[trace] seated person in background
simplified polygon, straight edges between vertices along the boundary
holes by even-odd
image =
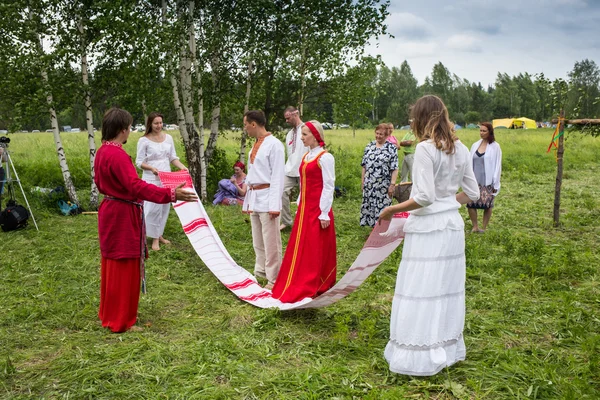
[[[246,193],[247,189],[245,168],[245,164],[238,160],[234,165],[234,175],[229,179],[221,179],[218,184],[219,188],[216,194],[215,193],[213,204],[215,205],[219,204],[224,205],[242,205],[244,201],[244,197]]]

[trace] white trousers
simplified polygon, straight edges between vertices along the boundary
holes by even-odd
[[[252,212],[250,215],[252,229],[253,245],[256,256],[254,275],[268,279],[268,283],[274,283],[278,275],[282,260],[282,245],[279,227],[280,221],[280,217],[272,218],[268,212]]]
[[[294,219],[291,214],[290,205],[291,202],[290,199],[291,194],[294,187],[299,187],[299,177],[290,177],[286,175],[284,178],[284,182],[282,200],[281,220],[281,224],[288,226],[292,226]]]

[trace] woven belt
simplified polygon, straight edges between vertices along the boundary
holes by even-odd
[[[260,190],[265,189],[270,187],[270,184],[259,184],[255,185],[249,185],[249,189],[252,190]]]

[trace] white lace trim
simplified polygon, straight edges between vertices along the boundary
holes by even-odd
[[[464,252],[458,254],[452,255],[433,257],[402,257],[402,261],[407,262],[433,262],[449,260],[454,260],[458,259],[465,258],[465,256]]]
[[[440,300],[453,297],[459,297],[465,295],[465,291],[463,289],[462,291],[440,295],[432,296],[414,296],[404,295],[399,293],[395,293],[394,296],[399,299],[403,299],[419,301],[420,300],[427,301]]]

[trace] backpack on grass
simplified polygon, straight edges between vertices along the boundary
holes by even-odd
[[[6,208],[0,213],[0,225],[3,231],[7,232],[27,227],[29,216],[29,211],[24,207],[15,203],[14,201],[9,201]]]

